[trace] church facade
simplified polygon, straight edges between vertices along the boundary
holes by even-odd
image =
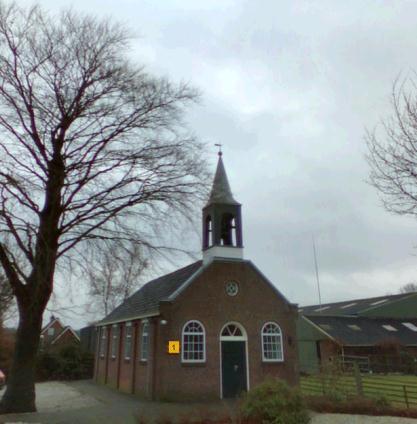
[[[290,385],[298,382],[298,364],[296,330],[297,306],[289,302],[252,262],[243,258],[243,239],[241,206],[232,195],[220,153],[210,198],[203,210],[203,259],[147,283],[96,326],[98,339],[95,364],[95,380],[128,393],[132,393],[152,399],[189,400],[231,398],[257,385],[269,376],[286,380]]]

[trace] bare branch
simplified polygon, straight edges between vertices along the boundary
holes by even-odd
[[[417,216],[417,95],[414,77],[408,77],[402,80],[396,80],[393,86],[391,101],[393,112],[392,116],[382,121],[382,125],[374,131],[367,131],[366,140],[368,149],[367,160],[371,168],[370,183],[377,189],[384,207],[389,211],[397,214]]]
[[[77,262],[77,253],[93,245],[118,244],[117,252],[112,252],[117,265],[114,272],[111,263],[103,264],[103,269],[117,281],[126,283],[111,287],[121,299],[128,295],[136,284],[139,270],[146,266],[145,253],[168,248],[160,237],[162,228],[173,218],[192,219],[195,204],[205,195],[207,176],[206,164],[202,156],[203,147],[190,132],[184,120],[185,111],[198,100],[198,92],[187,84],[177,84],[151,75],[128,58],[129,34],[122,25],[65,10],[58,17],[47,14],[38,6],[27,9],[20,8],[16,3],[7,4],[0,0],[0,264],[17,298],[20,316],[16,350],[15,376],[10,379],[2,405],[8,403],[7,411],[14,410],[18,404],[26,403],[33,410],[33,368],[28,370],[37,348],[43,313],[53,291],[55,271],[65,258]],[[5,238],[10,244],[10,249],[5,247]],[[141,250],[132,256],[133,248]],[[26,397],[18,396],[21,392],[28,393]],[[104,252],[90,251],[96,255]]]

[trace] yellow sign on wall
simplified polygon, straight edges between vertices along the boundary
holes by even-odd
[[[178,341],[169,341],[168,344],[168,353],[171,354],[179,354],[180,352],[180,342]]]

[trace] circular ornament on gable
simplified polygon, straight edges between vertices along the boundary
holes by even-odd
[[[238,284],[235,282],[231,281],[226,283],[225,288],[227,295],[232,296],[236,296],[238,292]]]

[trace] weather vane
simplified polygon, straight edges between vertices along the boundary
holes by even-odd
[[[218,155],[221,156],[222,156],[222,151],[221,147],[222,149],[222,144],[218,143],[215,143],[215,146],[219,148]]]

